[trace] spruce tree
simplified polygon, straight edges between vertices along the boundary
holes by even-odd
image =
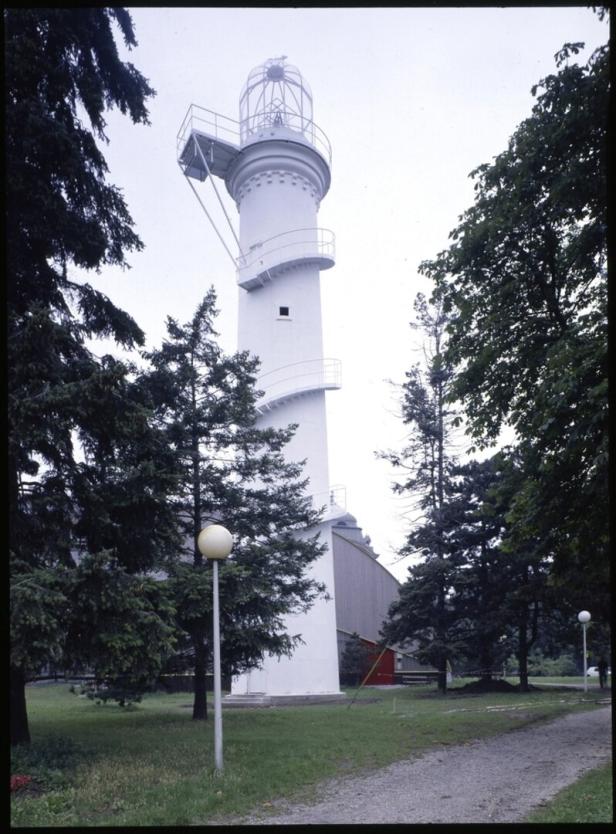
[[[527,471],[525,467],[523,454],[516,448],[501,452],[500,476],[492,489],[492,499],[495,507],[500,507],[505,517],[506,524],[499,548],[504,560],[503,583],[506,590],[501,611],[511,625],[518,664],[521,690],[528,691],[528,660],[531,649],[540,636],[541,628],[548,624],[554,610],[563,609],[563,601],[555,591],[551,576],[555,554],[550,550],[541,534],[541,523],[537,520],[533,524],[528,517]],[[540,509],[535,505],[531,513],[535,518]]]
[[[405,470],[405,478],[394,486],[395,491],[410,497],[419,516],[400,552],[401,556],[421,556],[422,562],[410,568],[407,581],[401,586],[399,599],[392,604],[383,633],[388,642],[418,641],[418,658],[435,666],[439,671],[439,689],[446,691],[447,664],[459,653],[461,646],[456,630],[458,619],[452,594],[453,580],[459,566],[459,552],[450,546],[451,510],[449,505],[452,471],[455,461],[452,453],[451,436],[456,417],[447,403],[447,396],[451,383],[451,372],[444,358],[446,318],[441,307],[430,306],[420,293],[415,302],[417,320],[414,326],[422,330],[425,338],[425,364],[415,365],[407,372],[402,395],[402,421],[409,429],[408,442],[401,452],[392,451],[380,454],[397,468]]]
[[[507,508],[494,494],[498,488],[506,462],[503,454],[499,454],[482,461],[471,460],[453,469],[451,506],[452,524],[449,545],[461,554],[461,567],[454,580],[459,621],[459,635],[463,642],[467,671],[488,679],[506,658],[510,644],[511,621],[506,612],[505,602],[511,589],[510,560],[500,547],[508,527],[505,516]]]
[[[116,24],[128,48],[137,45],[130,16],[124,8],[13,8],[3,10],[5,28],[7,201],[6,207],[9,517],[12,646],[10,667],[11,743],[29,742],[24,683],[44,663],[76,653],[80,644],[93,667],[135,652],[135,642],[120,639],[119,622],[141,634],[140,644],[155,671],[160,653],[170,647],[169,610],[157,592],[138,578],[166,551],[174,535],[164,498],[173,484],[172,467],[128,366],[110,357],[98,358],[88,346],[90,338],[106,337],[129,349],[144,343],[137,323],[83,277],[107,264],[126,266],[126,252],[142,248],[120,190],[106,181],[107,167],[99,146],[106,141],[104,113],[115,106],[136,122],[147,123],[146,101],[154,92],[133,64],[119,60],[113,28]],[[106,592],[99,582],[117,586],[124,574],[122,606],[108,609],[119,638],[104,647],[104,663],[84,637],[95,618],[96,599],[85,594],[93,570],[98,577],[94,595]],[[151,639],[144,641],[143,618],[152,620]]]
[[[340,660],[340,673],[344,683],[347,685],[359,686],[362,681],[370,669],[371,665],[370,660],[371,650],[361,639],[357,632],[353,632],[346,641]]]
[[[181,470],[173,506],[182,542],[174,564],[168,565],[169,584],[195,679],[193,718],[199,720],[207,718],[206,677],[211,651],[212,596],[211,571],[196,545],[198,534],[208,523],[224,523],[235,539],[231,557],[220,566],[221,653],[224,672],[231,675],[256,667],[266,651],[276,655],[289,654],[301,636],[286,634],[283,616],[308,607],[323,587],[308,577],[306,571],[323,549],[309,529],[319,520],[305,491],[308,482],[302,476],[302,462],[286,462],[282,453],[295,427],[258,429],[255,384],[258,361],[243,351],[227,356],[219,346],[214,326],[216,297],[212,287],[200,303],[191,321],[183,325],[168,317],[167,336],[160,348],[147,354],[152,369],[144,380],[156,406],[157,419]]]

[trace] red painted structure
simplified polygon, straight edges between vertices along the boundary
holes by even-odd
[[[388,648],[384,652],[377,665],[371,672],[369,678],[363,683],[373,685],[394,685],[395,658],[395,654],[393,650]],[[362,638],[361,643],[370,650],[368,668],[370,669],[377,660],[382,650],[375,643]]]

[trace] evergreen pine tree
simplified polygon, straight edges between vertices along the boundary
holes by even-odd
[[[401,588],[399,599],[392,604],[383,634],[387,642],[394,643],[412,639],[418,642],[417,656],[425,662],[435,665],[439,672],[439,689],[446,691],[447,666],[461,649],[456,630],[458,619],[452,594],[453,580],[459,566],[460,553],[450,545],[451,514],[449,504],[452,469],[455,463],[451,450],[451,437],[455,416],[446,403],[451,380],[451,372],[444,359],[446,317],[440,307],[430,307],[422,295],[418,295],[415,304],[417,319],[415,326],[422,330],[426,339],[426,359],[424,367],[415,364],[406,375],[407,379],[403,386],[402,419],[409,428],[408,443],[401,452],[388,452],[381,455],[396,467],[405,470],[406,478],[394,486],[397,493],[411,495],[421,516],[400,551],[401,556],[421,556],[423,561],[409,569],[408,579]]]
[[[501,453],[483,461],[472,460],[455,468],[453,472],[452,505],[452,527],[449,545],[462,555],[462,565],[454,580],[460,628],[460,637],[464,644],[467,671],[488,679],[506,658],[509,650],[511,625],[505,609],[505,602],[510,586],[509,559],[500,548],[507,526],[503,507],[494,497],[505,462]]]
[[[152,367],[146,383],[156,405],[157,417],[181,470],[174,506],[183,544],[178,550],[176,562],[168,566],[169,583],[195,676],[193,719],[207,718],[206,678],[211,646],[212,599],[211,572],[196,544],[199,531],[209,523],[222,523],[233,533],[234,545],[231,557],[219,566],[222,654],[224,672],[232,675],[254,667],[266,652],[278,655],[290,653],[300,636],[285,633],[284,615],[307,608],[323,587],[307,577],[306,570],[322,552],[322,546],[308,530],[319,518],[305,492],[307,481],[301,477],[302,462],[285,462],[282,452],[294,429],[257,429],[255,376],[259,362],[243,351],[229,356],[220,349],[214,328],[215,294],[211,288],[188,323],[180,325],[170,317],[167,321],[168,336],[160,348],[147,354]]]
[[[154,92],[133,65],[119,59],[112,26],[116,23],[127,47],[136,45],[130,14],[123,8],[13,8],[3,10],[5,28],[7,197],[6,208],[9,518],[12,641],[10,669],[11,743],[29,742],[24,683],[44,664],[65,654],[69,629],[73,637],[69,650],[75,658],[80,645],[94,665],[137,654],[130,630],[155,670],[162,651],[169,647],[168,608],[155,589],[145,586],[136,573],[150,568],[170,543],[174,534],[164,499],[173,482],[172,467],[127,365],[109,357],[99,359],[87,346],[89,338],[109,337],[128,349],[143,343],[143,334],[135,322],[81,276],[106,264],[126,265],[125,253],[142,248],[120,190],[106,182],[107,165],[98,145],[106,141],[104,112],[116,106],[135,122],[147,122],[146,101]],[[104,646],[105,661],[84,638],[95,617],[96,596],[106,592],[100,583],[108,579],[111,587],[123,586],[123,601],[113,612],[113,592],[106,593],[110,618],[123,621],[127,634]],[[99,582],[88,606],[87,573],[95,571]],[[152,630],[144,645],[144,619],[151,618]]]

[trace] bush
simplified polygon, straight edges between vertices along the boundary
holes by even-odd
[[[77,687],[72,686],[70,691],[78,695],[84,695],[99,704],[109,701],[115,701],[122,707],[130,708],[133,704],[138,703],[142,700],[143,690],[119,682],[107,683],[93,680],[85,682]]]
[[[574,676],[578,674],[578,670],[575,661],[571,655],[565,654],[555,658],[545,657],[540,650],[532,652],[529,658],[528,665],[529,676],[552,676],[556,677],[567,676]]]

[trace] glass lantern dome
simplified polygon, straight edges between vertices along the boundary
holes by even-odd
[[[326,136],[313,122],[313,102],[312,93],[309,86],[297,68],[286,63],[286,56],[270,59],[250,72],[240,96],[239,118],[240,124],[240,144],[243,146],[273,133],[286,135],[291,138],[311,144],[329,161],[331,157],[331,149]]]

